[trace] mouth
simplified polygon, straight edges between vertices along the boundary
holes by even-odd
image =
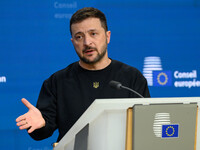
[[[84,51],[84,53],[90,53],[94,51],[95,50],[92,49]]]
[[[84,50],[83,49],[83,53],[84,53],[88,55],[92,54],[95,50],[96,52],[96,49],[94,48],[88,48]]]

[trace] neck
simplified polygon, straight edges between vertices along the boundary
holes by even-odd
[[[80,66],[85,69],[90,70],[100,70],[106,68],[111,62],[111,61],[107,56],[107,58],[100,60],[100,61],[93,64],[88,64],[80,60],[79,63]]]

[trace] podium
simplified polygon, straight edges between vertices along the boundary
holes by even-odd
[[[162,104],[164,105],[167,104],[171,105],[182,104],[196,104],[198,108],[200,104],[200,97],[182,97],[178,98],[134,98],[112,99],[99,99],[95,100],[79,119],[73,126],[60,141],[54,149],[55,150],[127,150],[127,118],[128,120],[127,114],[127,110],[132,107],[138,105],[146,106]],[[196,114],[196,118],[194,138],[195,138],[194,143],[194,150],[200,150],[200,112],[197,108]],[[81,144],[82,148],[79,147]],[[181,138],[177,137],[181,140]]]

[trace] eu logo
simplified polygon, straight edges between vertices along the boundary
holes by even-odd
[[[172,84],[172,82],[171,71],[153,71],[153,85],[156,86],[171,86]]]
[[[170,124],[168,125],[162,125],[162,138],[177,138],[179,135],[179,125],[177,124],[172,124],[174,125]]]

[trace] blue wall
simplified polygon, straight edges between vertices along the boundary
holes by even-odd
[[[51,144],[57,140],[57,132],[49,139],[43,141],[37,142],[33,140],[27,135],[26,131],[19,131],[15,124],[16,117],[26,112],[27,110],[20,100],[24,97],[28,99],[31,103],[35,105],[43,81],[56,71],[65,67],[69,64],[78,60],[72,44],[70,40],[69,25],[69,20],[72,14],[78,9],[87,6],[97,7],[105,13],[107,17],[109,29],[111,32],[111,42],[108,47],[109,57],[122,61],[137,68],[143,73],[145,73],[145,68],[152,70],[152,81],[158,78],[154,76],[152,67],[147,68],[144,64],[145,59],[152,58],[154,63],[159,58],[160,71],[164,72],[159,79],[160,83],[170,82],[170,84],[165,84],[161,85],[154,83],[149,86],[152,97],[189,97],[200,96],[200,0],[111,0],[107,1],[89,0],[80,1],[56,0],[49,1],[47,0],[42,1],[28,0],[5,0],[0,2],[0,101],[0,140],[1,149],[18,150],[47,150],[52,149]],[[179,77],[184,74],[189,74],[190,77],[178,78],[175,76],[179,75]],[[170,74],[164,74],[168,70]],[[179,88],[175,82],[179,82]]]

